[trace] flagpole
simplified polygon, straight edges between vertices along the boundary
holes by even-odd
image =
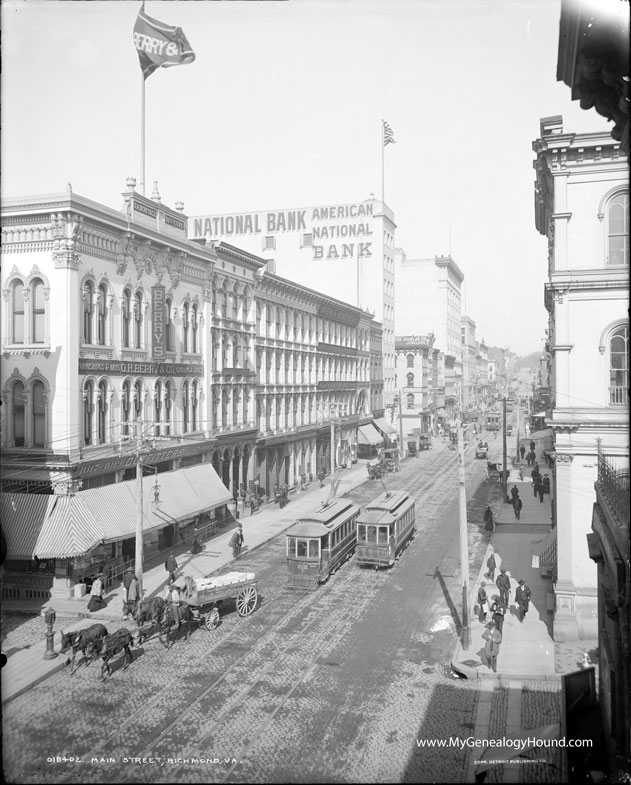
[[[382,199],[382,203],[386,204],[385,203],[384,182],[384,153],[385,149],[384,128],[384,120],[382,119],[381,133],[382,165],[381,169],[382,181],[382,193],[381,191]]]
[[[145,80],[146,82],[144,74],[141,69],[141,80],[142,84],[141,91],[141,184],[140,182],[141,190],[141,194],[145,196]]]

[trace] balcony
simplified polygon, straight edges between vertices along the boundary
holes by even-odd
[[[614,386],[609,388],[609,405],[614,406],[627,406],[629,402],[629,392],[627,387],[623,386]]]
[[[630,503],[629,470],[616,468],[608,459],[599,452],[598,459],[598,471],[597,488],[612,514],[620,526],[628,526]]]

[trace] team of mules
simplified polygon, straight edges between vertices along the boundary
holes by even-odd
[[[76,654],[80,651],[87,666],[94,660],[100,657],[103,661],[101,669],[101,678],[106,670],[109,676],[111,672],[109,661],[119,653],[124,652],[124,669],[134,660],[130,648],[133,644],[133,635],[127,628],[122,628],[109,635],[107,629],[103,624],[94,624],[89,627],[67,633],[61,632],[61,654],[72,648],[72,657],[70,674],[74,674]]]

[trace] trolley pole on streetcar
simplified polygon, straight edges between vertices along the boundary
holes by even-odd
[[[506,396],[503,399],[503,483],[504,503],[509,503],[507,487],[508,483],[507,476],[507,442],[506,427],[507,407]]]
[[[461,420],[458,429],[458,459],[459,481],[459,513],[460,557],[462,573],[462,629],[461,644],[464,651],[468,650],[470,643],[469,612],[469,598],[468,594],[469,578],[469,564],[467,518],[467,508],[465,476],[463,428]]]

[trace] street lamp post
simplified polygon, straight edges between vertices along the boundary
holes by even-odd
[[[461,642],[463,650],[468,650],[470,643],[469,612],[468,587],[469,583],[469,566],[467,520],[467,510],[464,457],[463,432],[461,421],[458,428],[458,460],[459,482],[459,524],[460,556],[462,575],[462,633]]]

